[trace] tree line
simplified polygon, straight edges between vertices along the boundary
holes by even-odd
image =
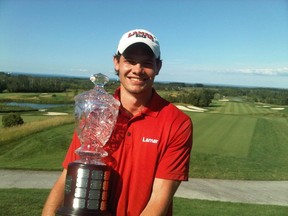
[[[69,89],[86,89],[94,85],[88,80],[83,78],[55,77],[45,77],[26,75],[16,75],[0,72],[0,92],[6,91],[7,92],[63,92]]]
[[[210,89],[202,88],[189,88],[189,90],[177,90],[180,91],[178,94],[168,94],[164,96],[164,98],[173,103],[181,103],[192,104],[195,106],[204,107],[208,107],[212,102],[212,101],[214,98],[215,91]]]
[[[251,102],[258,102],[281,105],[288,105],[288,89],[264,88],[225,87],[204,85],[200,83],[192,84],[174,82],[164,83],[156,82],[154,85],[155,89],[168,93],[163,95],[164,98],[173,103],[188,103],[196,106],[205,107],[209,106],[214,98],[219,99],[226,97],[241,97],[241,98]],[[85,78],[59,77],[49,77],[26,75],[16,75],[0,72],[0,93],[5,92],[37,92],[41,93],[46,92],[64,92],[68,90],[87,90],[93,88],[93,84],[89,79]],[[111,81],[104,88],[111,94],[119,85],[119,81]]]
[[[231,97],[241,97],[245,100],[249,102],[255,102],[272,104],[281,105],[288,105],[288,89],[267,88],[247,88],[233,87],[235,88],[227,87],[218,87],[216,88],[215,89],[217,93],[218,93],[220,97],[226,97],[224,96]]]

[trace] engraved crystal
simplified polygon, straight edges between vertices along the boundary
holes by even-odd
[[[111,95],[107,93],[104,89],[104,85],[109,81],[108,77],[100,73],[91,76],[90,79],[96,86],[92,89],[76,96],[75,99],[75,108],[76,130],[82,146],[75,151],[81,157],[81,162],[91,164],[102,164],[101,158],[106,157],[108,154],[103,148],[109,139],[111,135],[116,122],[119,110],[120,102]]]

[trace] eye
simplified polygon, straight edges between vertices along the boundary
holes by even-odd
[[[148,61],[143,61],[142,63],[143,67],[151,68],[154,67],[154,61],[150,60],[146,60]]]
[[[126,62],[129,64],[134,65],[138,63],[134,60],[132,59],[126,59]]]

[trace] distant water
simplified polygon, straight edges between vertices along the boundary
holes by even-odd
[[[5,105],[10,106],[28,107],[35,109],[40,109],[51,108],[55,107],[64,106],[60,104],[44,104],[28,103],[24,103],[12,102],[8,102],[6,103],[5,104]]]

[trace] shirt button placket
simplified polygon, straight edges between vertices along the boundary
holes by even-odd
[[[125,146],[127,146],[127,147],[132,145],[132,133],[129,131],[126,132]]]

